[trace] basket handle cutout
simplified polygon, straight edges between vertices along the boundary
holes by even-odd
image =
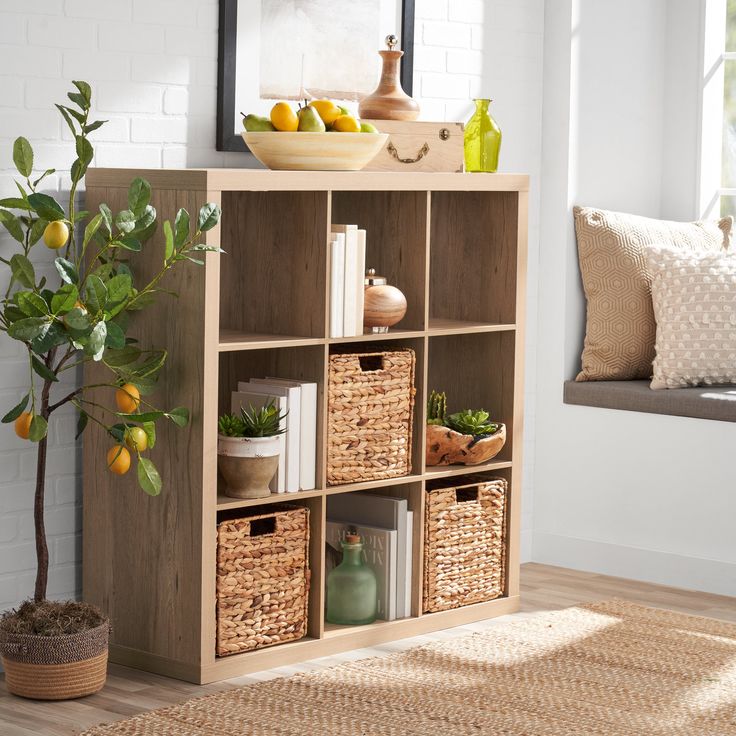
[[[360,355],[358,359],[359,359],[360,368],[362,372],[369,372],[381,370],[383,369],[383,355]]]
[[[473,487],[456,489],[456,498],[458,503],[473,502],[477,502],[479,497],[479,490],[477,486]]]
[[[276,530],[276,516],[266,517],[267,518],[254,519],[250,524],[250,536],[253,537],[274,534]]]

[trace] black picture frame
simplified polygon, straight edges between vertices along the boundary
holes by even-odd
[[[216,151],[245,152],[249,151],[241,136],[231,129],[235,114],[236,57],[237,51],[237,0],[219,0],[218,57]],[[413,68],[415,0],[401,0],[401,15],[402,23],[401,34],[403,55],[400,68],[400,81],[407,94],[412,95],[413,81]]]

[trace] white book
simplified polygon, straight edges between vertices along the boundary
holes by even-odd
[[[338,338],[343,336],[344,283],[345,275],[345,233],[334,233],[330,246],[330,338]]]
[[[412,601],[412,586],[413,564],[413,544],[414,512],[407,510],[406,529],[406,574],[405,603],[404,616],[408,617],[412,615],[411,609]]]
[[[378,618],[389,621],[397,619],[396,600],[397,557],[397,531],[375,527],[337,522],[326,520],[326,544],[330,547],[327,551],[325,569],[327,574],[341,558],[342,550],[340,543],[344,538],[349,529],[354,529],[363,541],[365,560],[375,570],[377,581]]]
[[[279,396],[287,398],[287,404],[288,414],[285,420],[285,443],[286,447],[284,488],[285,492],[295,492],[299,490],[300,457],[300,423],[301,393],[299,387],[280,386],[268,383],[239,382],[238,390],[265,396]]]
[[[264,379],[252,379],[250,383],[271,383],[286,386],[298,386],[301,390],[300,423],[300,490],[313,490],[316,485],[316,432],[317,410],[317,383],[297,380],[268,377]]]
[[[366,268],[366,231],[363,229],[357,229],[357,260],[356,283],[356,330],[355,335],[363,335],[364,306],[365,278]]]
[[[357,225],[332,225],[333,232],[344,233],[345,237],[345,260],[344,283],[343,326],[343,338],[358,335],[356,321],[357,299],[356,285],[358,276],[357,245]]]
[[[249,411],[251,406],[255,409],[265,406],[272,398],[280,413],[288,410],[288,403],[285,395],[272,397],[267,395],[243,391],[238,391],[231,394],[231,409],[232,413],[239,416],[241,407]],[[281,493],[285,492],[286,486],[286,434],[278,435],[279,443],[279,463],[277,471],[270,485],[272,492]]]

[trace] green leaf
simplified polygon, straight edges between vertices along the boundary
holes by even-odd
[[[85,429],[88,423],[89,418],[88,414],[84,410],[80,410],[77,424],[77,428],[75,438],[76,441],[81,436]]]
[[[45,380],[53,382],[57,382],[58,378],[39,358],[34,355],[31,360],[34,371]]]
[[[65,212],[59,203],[52,197],[48,195],[40,193],[33,193],[28,196],[29,205],[37,212],[39,216],[48,221],[65,220]]]
[[[163,225],[163,230],[165,238],[165,256],[164,263],[168,262],[174,253],[174,246],[175,242],[171,224],[169,220],[166,220]]]
[[[126,429],[126,424],[118,423],[109,427],[108,431],[111,436],[119,443],[123,443],[125,439]]]
[[[134,229],[130,233],[131,235],[135,235],[144,241],[155,231],[156,219],[157,214],[155,208],[150,205],[146,205],[141,214],[138,214]]]
[[[143,457],[138,458],[137,475],[139,484],[144,491],[151,496],[155,496],[159,495],[162,487],[162,482],[159,474],[154,464],[150,459]]]
[[[132,311],[139,311],[149,306],[155,302],[157,296],[152,292],[148,292],[135,296],[133,300],[125,307]]]
[[[97,361],[101,360],[105,347],[105,342],[107,334],[107,323],[103,321],[99,321],[94,327],[89,337],[88,343],[85,350],[87,354],[92,355],[94,360]]]
[[[8,424],[15,421],[25,410],[30,399],[30,394],[26,394],[19,404],[14,407],[7,413],[3,416],[0,422]],[[149,435],[149,446],[152,446],[150,439]],[[155,437],[155,431],[154,433],[154,439]],[[145,431],[145,424],[144,429]]]
[[[189,256],[184,256],[185,259],[197,265],[204,265],[205,262],[203,260],[199,259]]]
[[[13,338],[22,341],[29,341],[41,334],[42,327],[49,323],[46,319],[38,317],[28,317],[14,322],[8,329],[8,335]]]
[[[177,213],[174,224],[175,235],[174,240],[174,244],[178,250],[180,248],[188,241],[190,230],[190,217],[188,211],[182,207]]]
[[[51,174],[55,173],[56,169],[52,168],[45,170],[33,183],[34,188],[37,187],[40,182],[45,178]]]
[[[89,106],[87,101],[82,94],[71,92],[66,95],[69,99],[83,110],[86,110]]]
[[[7,197],[9,198],[0,199],[0,207],[5,207],[17,209],[28,209],[28,203],[26,199],[21,198]]]
[[[13,147],[13,160],[16,167],[20,174],[26,178],[30,176],[33,168],[33,150],[28,140],[23,137],[18,137],[15,141]]]
[[[34,415],[31,422],[29,435],[29,439],[34,442],[39,442],[47,435],[48,427],[46,420],[39,415]]]
[[[212,203],[207,203],[201,207],[198,217],[198,230],[203,232],[211,229],[216,226],[219,220],[221,213],[220,207],[216,204]]]
[[[74,213],[74,222],[76,223],[80,221],[81,220],[85,219],[89,216],[90,212],[85,210],[81,210]]]
[[[107,325],[106,345],[108,348],[121,349],[125,347],[125,334],[121,328],[115,322],[109,321]]]
[[[64,344],[68,344],[68,335],[58,323],[52,322],[43,325],[38,335],[31,340],[31,347],[34,353],[38,355],[43,355],[54,346]]]
[[[104,309],[107,302],[107,289],[101,278],[95,274],[91,274],[86,278],[85,296],[88,307],[95,313]]]
[[[52,297],[50,306],[52,311],[55,315],[65,314],[74,308],[79,298],[79,293],[77,287],[73,284],[63,284]]]
[[[27,288],[35,288],[35,271],[32,264],[27,257],[21,254],[14,254],[10,260],[10,265],[13,276],[19,283]]]
[[[125,300],[130,294],[132,286],[132,282],[131,277],[126,274],[119,274],[108,281],[107,286],[108,303],[112,304],[116,304]]]
[[[2,209],[0,212],[0,221],[13,238],[17,241],[22,244],[24,243],[24,235],[20,220],[13,214],[7,210]]]
[[[55,106],[59,111],[74,136],[76,136],[77,132],[70,115],[70,111],[65,107],[59,104],[55,104]]]
[[[150,203],[151,191],[150,184],[143,178],[137,177],[131,183],[128,192],[128,200],[129,208],[138,218],[142,215],[146,207]]]
[[[34,245],[39,241],[42,236],[45,229],[48,224],[48,221],[42,218],[39,218],[34,221],[30,231],[29,240],[30,246]]]
[[[106,120],[98,120],[84,126],[84,130],[85,134],[88,134],[99,128],[108,121]]]
[[[87,82],[78,80],[73,80],[72,83],[79,91],[83,97],[85,101],[87,106],[89,106],[91,101],[91,87]]]
[[[48,306],[44,299],[33,291],[23,291],[17,293],[17,302],[18,306],[25,315],[31,317],[43,317],[48,315]]]
[[[155,421],[164,417],[164,412],[160,411],[149,411],[138,414],[133,413],[133,414],[114,412],[120,418],[127,422],[142,422]]]
[[[108,206],[104,203],[99,205],[99,209],[103,219],[103,223],[107,232],[109,237],[112,234],[113,218],[112,212]]]
[[[112,368],[117,368],[129,365],[137,361],[141,355],[141,350],[133,345],[127,345],[120,349],[111,349],[106,352],[105,357],[105,363]]]
[[[165,414],[166,416],[174,422],[177,426],[182,427],[186,426],[189,422],[190,418],[190,413],[188,409],[183,407],[178,407]]]
[[[131,236],[127,236],[122,238],[117,239],[110,245],[120,247],[126,250],[134,252],[140,252],[142,249],[142,245],[139,240]]]
[[[161,370],[167,358],[167,351],[161,351],[156,353],[142,364],[135,367],[135,374],[141,378],[153,376]]]
[[[78,307],[74,307],[64,316],[64,324],[70,329],[79,332],[86,332],[90,326],[90,321],[88,313]]]
[[[97,231],[102,223],[103,219],[102,214],[97,214],[87,225],[85,228],[83,242],[83,248],[86,247],[91,239]]]
[[[154,422],[143,422],[142,427],[145,432],[147,436],[148,442],[148,448],[150,449],[154,448],[156,441],[156,430]]]
[[[119,230],[125,233],[131,233],[135,228],[136,215],[130,210],[122,210],[115,218],[115,224]]]
[[[79,275],[74,265],[69,261],[61,257],[57,257],[54,262],[57,270],[61,278],[65,283],[72,284],[79,284]]]

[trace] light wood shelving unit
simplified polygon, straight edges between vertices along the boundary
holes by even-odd
[[[207,233],[207,243],[221,245],[226,255],[207,254],[205,267],[187,266],[172,274],[165,286],[179,293],[178,299],[163,296],[132,331],[144,346],[166,347],[171,352],[155,398],[162,406],[190,406],[193,421],[186,430],[162,426],[153,455],[165,482],[161,497],[151,498],[138,489],[134,477],[114,478],[105,469],[105,455],[111,439],[94,426],[87,429],[84,446],[83,598],[99,605],[112,617],[113,629],[110,654],[113,661],[201,684],[516,611],[519,604],[519,537],[528,176],[511,174],[423,174],[368,172],[280,172],[245,170],[159,170],[91,169],[87,175],[87,209],[94,211],[103,200],[116,211],[127,207],[127,185],[137,175],[150,181],[160,222],[184,206],[193,214],[205,200],[222,205],[221,225]],[[311,582],[308,635],[302,640],[224,658],[215,657],[215,564],[217,511],[251,508],[266,503],[294,503],[310,507]],[[326,380],[329,353],[334,347],[368,342],[411,347],[417,355],[412,474],[402,478],[328,487],[325,482]],[[324,530],[330,495],[363,490],[407,498],[416,515],[413,555],[414,587],[411,618],[357,627],[338,627],[324,624]],[[318,382],[317,489],[252,501],[232,499],[217,491],[217,414],[229,410],[230,394],[238,380],[273,374]],[[421,612],[424,492],[426,480],[460,478],[470,472],[505,477],[510,483],[506,596],[492,601],[445,612],[425,614]],[[328,237],[331,223],[354,222],[368,231],[368,265],[405,292],[409,306],[405,319],[388,334],[328,339]],[[447,391],[453,409],[484,406],[507,425],[508,442],[498,457],[480,466],[424,467],[426,394],[433,388]],[[136,274],[143,278],[159,269],[163,251],[160,231],[135,258]]]

